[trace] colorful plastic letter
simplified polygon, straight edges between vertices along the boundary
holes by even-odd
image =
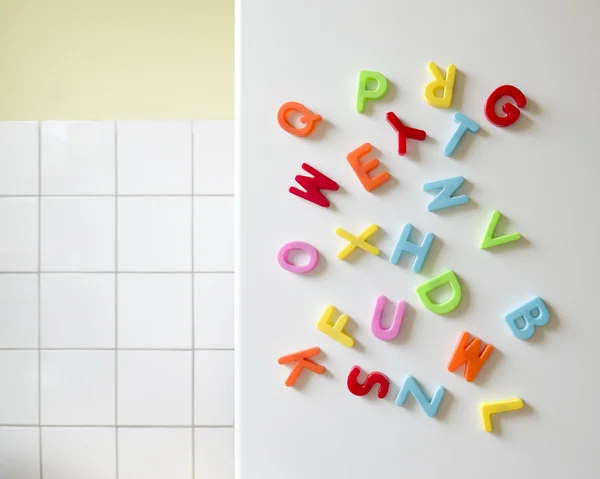
[[[515,123],[518,119],[520,115],[520,109],[526,108],[527,100],[523,93],[517,88],[511,85],[503,85],[494,90],[488,98],[485,107],[485,115],[489,122],[499,127],[506,127]],[[503,104],[502,111],[507,115],[503,117],[498,116],[495,111],[495,105],[503,96],[508,96],[513,98],[517,106],[516,107],[510,102]]]
[[[319,320],[316,327],[322,332],[329,336],[343,345],[349,348],[353,347],[355,343],[355,339],[343,331],[350,318],[345,314],[340,315],[333,325],[330,321],[335,311],[335,306],[328,306]]]
[[[357,94],[356,107],[357,112],[363,113],[364,111],[366,100],[379,100],[386,94],[388,86],[388,82],[385,76],[378,72],[365,70],[361,70],[359,74]],[[378,84],[372,91],[367,88],[369,81],[374,81]]]
[[[401,327],[404,314],[406,307],[406,301],[398,301],[391,326],[388,328],[383,328],[381,324],[384,307],[385,307],[386,297],[382,295],[377,297],[374,311],[371,323],[371,330],[375,337],[381,340],[388,341],[394,339],[399,333]]]
[[[454,310],[459,304],[461,300],[462,294],[461,286],[456,275],[452,270],[449,270],[417,287],[416,291],[424,306],[429,310],[437,314],[446,314]],[[428,295],[433,290],[446,283],[447,283],[451,286],[452,296],[446,301],[442,303],[435,303],[431,301]]]
[[[403,229],[392,254],[390,262],[397,265],[404,251],[415,256],[412,268],[413,272],[420,272],[429,252],[434,237],[433,233],[429,233],[425,234],[422,244],[418,245],[409,241],[410,236],[413,228],[411,224],[406,224]]]
[[[320,351],[320,348],[314,347],[309,349],[283,356],[278,359],[278,364],[284,364],[296,362],[290,374],[284,384],[289,387],[294,384],[303,369],[307,369],[318,374],[323,374],[327,368],[307,358],[317,355]]]
[[[298,175],[294,178],[305,191],[303,191],[293,186],[289,188],[289,192],[299,197],[309,201],[319,206],[327,208],[330,206],[330,201],[322,194],[321,189],[335,191],[339,189],[339,185],[335,182],[311,166],[306,163],[302,163],[302,169],[314,176],[312,177]]]
[[[319,115],[314,113],[303,105],[297,102],[287,102],[282,105],[278,111],[277,118],[280,127],[287,132],[300,137],[305,137],[311,134],[317,122],[323,118]],[[306,126],[302,128],[297,128],[290,124],[287,118],[290,111],[298,111],[302,116],[299,121]]]
[[[370,237],[378,231],[379,227],[374,224],[372,224],[356,237],[341,228],[336,228],[335,234],[346,240],[349,244],[339,251],[337,255],[338,259],[345,260],[357,247],[362,249],[367,252],[376,256],[380,255],[380,250],[366,241]]]
[[[420,141],[424,141],[426,138],[426,131],[405,126],[397,116],[392,112],[387,112],[386,117],[388,122],[395,130],[398,134],[398,155],[403,156],[407,153],[406,140],[409,139],[414,139]]]
[[[516,241],[520,239],[521,237],[520,233],[517,232],[496,237],[494,237],[495,230],[499,221],[501,217],[501,213],[497,210],[494,210],[491,217],[487,228],[484,237],[480,246],[481,249],[488,249],[497,246]]]
[[[396,406],[402,406],[406,400],[410,392],[424,410],[428,417],[432,417],[436,415],[445,392],[444,386],[438,386],[430,401],[419,385],[415,378],[411,376],[407,376],[395,400]]]
[[[482,341],[475,337],[469,341],[470,336],[468,332],[462,332],[458,343],[448,364],[447,368],[449,372],[455,372],[460,366],[465,365],[464,376],[467,382],[472,382],[475,378],[493,351],[494,349],[492,345],[486,344],[481,351]]]
[[[428,204],[428,211],[432,212],[438,210],[467,203],[470,198],[466,195],[452,196],[462,185],[464,182],[464,177],[458,176],[454,177],[427,183],[423,185],[423,191],[428,192],[434,190],[441,189],[437,196]]]
[[[532,337],[535,331],[536,326],[540,327],[546,325],[550,319],[550,312],[541,297],[536,297],[505,316],[505,320],[513,333],[518,339],[526,340]],[[523,324],[522,328],[516,323]]]
[[[469,131],[475,134],[481,127],[474,121],[467,117],[461,113],[455,112],[453,116],[453,121],[458,124],[458,126],[454,133],[444,148],[444,155],[448,157],[452,155],[458,144],[466,132]]]
[[[494,414],[504,412],[508,412],[522,409],[524,405],[523,399],[518,398],[509,399],[495,402],[481,403],[480,405],[480,409],[482,420],[483,429],[487,432],[492,432],[492,424],[491,415]]]
[[[448,66],[446,79],[434,62],[429,62],[427,66],[431,74],[436,79],[427,84],[425,91],[426,102],[431,106],[442,108],[449,108],[452,102],[453,90],[456,73],[456,69],[455,65],[451,64]],[[436,91],[442,90],[443,92],[441,97],[436,95]]]
[[[369,143],[365,143],[347,155],[347,159],[353,170],[364,188],[369,192],[380,186],[390,179],[390,174],[386,171],[380,173],[373,177],[369,177],[369,172],[375,169],[379,166],[379,160],[375,158],[370,159],[363,163],[361,163],[360,158],[372,151],[372,145]]]
[[[318,264],[319,260],[319,254],[315,247],[305,242],[298,241],[294,241],[288,243],[281,247],[278,253],[278,261],[281,267],[291,272],[301,274],[312,271]],[[298,265],[292,264],[289,260],[289,253],[294,250],[302,250],[309,256],[309,260],[307,264],[303,265]]]
[[[378,397],[381,399],[385,398],[389,390],[390,381],[385,375],[379,372],[373,372],[369,374],[363,384],[359,384],[357,380],[361,370],[359,366],[354,366],[349,373],[347,380],[347,385],[350,392],[357,396],[365,396],[370,392],[374,385],[379,384],[378,393]]]

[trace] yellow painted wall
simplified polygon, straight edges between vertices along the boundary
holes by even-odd
[[[0,120],[55,119],[233,118],[234,0],[0,0]]]

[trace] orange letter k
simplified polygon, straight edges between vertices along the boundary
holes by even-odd
[[[304,368],[319,374],[323,374],[327,368],[310,360],[307,358],[317,355],[320,351],[320,347],[315,347],[284,356],[278,359],[278,364],[287,364],[295,361],[296,363],[285,383],[286,386],[292,386],[296,381],[300,373]]]

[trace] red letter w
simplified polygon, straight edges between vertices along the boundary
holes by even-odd
[[[304,162],[301,167],[307,172],[314,176],[312,177],[297,175],[294,179],[307,191],[303,191],[293,186],[288,189],[290,193],[326,208],[330,206],[329,200],[321,193],[321,189],[334,191],[338,190],[339,186],[337,183]]]

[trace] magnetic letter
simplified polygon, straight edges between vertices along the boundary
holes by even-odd
[[[296,175],[295,180],[307,191],[303,191],[293,186],[289,188],[289,192],[299,197],[309,201],[317,205],[328,208],[330,204],[329,200],[321,193],[320,189],[335,191],[339,189],[339,185],[335,182],[311,166],[303,162],[302,168],[314,177],[310,177],[301,175]]]
[[[402,406],[406,400],[410,392],[424,410],[428,417],[432,417],[436,414],[444,395],[445,391],[443,386],[438,386],[430,401],[419,385],[415,378],[411,376],[407,376],[395,400],[396,406]]]
[[[446,79],[442,74],[437,66],[434,62],[429,62],[427,66],[431,74],[436,79],[427,84],[425,91],[425,98],[427,103],[431,106],[442,108],[449,108],[452,102],[453,90],[456,73],[456,69],[455,65],[451,64],[448,66]],[[435,92],[442,89],[442,96],[437,96]]]
[[[319,260],[319,255],[317,250],[311,245],[305,242],[298,241],[294,241],[288,243],[281,247],[278,253],[278,262],[280,266],[290,272],[302,274],[312,271],[318,264]],[[289,253],[294,250],[303,250],[309,257],[309,262],[305,265],[298,265],[292,264],[289,260]]]
[[[397,264],[405,251],[415,256],[412,268],[413,272],[420,272],[420,271],[427,256],[434,238],[433,232],[425,234],[422,244],[420,246],[409,241],[410,236],[413,228],[411,224],[406,224],[403,229],[392,254],[390,261],[393,264]]]
[[[392,112],[387,112],[386,117],[388,122],[395,130],[398,134],[398,155],[403,156],[407,153],[406,140],[409,139],[414,139],[420,141],[424,141],[426,137],[426,131],[405,126],[397,116]]]
[[[416,291],[419,297],[426,308],[432,312],[439,314],[446,314],[454,310],[459,305],[462,296],[462,292],[460,284],[456,275],[451,269],[417,287]],[[431,301],[428,295],[433,290],[446,283],[447,283],[451,286],[452,296],[446,301],[442,303],[435,303]]]
[[[316,355],[320,352],[320,348],[315,347],[285,356],[283,356],[277,360],[279,364],[285,364],[293,362],[296,362],[292,371],[284,384],[289,387],[293,385],[303,369],[307,369],[318,374],[323,374],[326,369],[321,365],[309,360],[308,358]]]
[[[347,155],[347,159],[353,170],[364,188],[369,192],[378,187],[390,179],[390,174],[386,171],[378,174],[372,178],[367,174],[379,166],[379,160],[375,158],[370,159],[363,163],[361,163],[360,158],[372,151],[372,145],[369,143],[365,143]]]
[[[361,70],[359,74],[356,107],[356,111],[363,114],[366,100],[379,100],[386,94],[388,86],[388,82],[385,76],[378,72],[373,71]],[[367,87],[369,81],[375,81],[377,84],[374,90],[368,90]]]
[[[511,85],[503,85],[494,90],[487,100],[485,107],[485,115],[489,122],[499,127],[506,127],[511,125],[517,121],[520,115],[520,109],[526,108],[527,100],[523,93],[517,88]],[[506,102],[502,107],[502,111],[507,115],[503,117],[498,116],[495,111],[495,106],[499,99],[504,96],[508,96],[513,98],[517,106],[516,108],[512,103]]]
[[[497,413],[515,411],[523,408],[524,404],[523,400],[519,398],[506,399],[507,400],[485,403],[480,403],[480,409],[482,420],[483,429],[487,432],[492,432],[492,426],[491,415]]]
[[[475,134],[481,127],[474,121],[459,112],[455,112],[453,116],[453,121],[459,125],[446,145],[444,149],[444,156],[451,156],[460,141],[466,132],[469,131]]]
[[[428,204],[428,211],[432,212],[438,210],[452,206],[456,206],[467,203],[470,198],[466,195],[452,196],[462,185],[464,182],[464,177],[460,176],[450,178],[427,183],[423,185],[423,191],[428,192],[434,190],[441,189],[437,196]]]
[[[357,396],[365,396],[370,392],[374,385],[379,384],[378,393],[378,397],[381,399],[385,398],[389,390],[390,381],[383,373],[375,372],[370,373],[363,384],[359,384],[357,379],[361,371],[360,367],[354,366],[351,370],[348,376],[347,383],[348,388],[351,393]]]
[[[462,332],[459,341],[449,362],[447,368],[449,372],[455,372],[461,365],[465,364],[464,377],[467,382],[472,382],[475,378],[493,351],[494,349],[492,345],[486,344],[481,351],[482,341],[478,338],[474,337],[470,342],[469,339],[470,336],[468,332]]]
[[[382,295],[377,297],[374,311],[371,323],[371,329],[374,336],[381,340],[388,341],[394,339],[399,334],[406,306],[406,301],[398,301],[391,326],[387,329],[383,328],[381,324],[384,307],[385,307],[386,297]]]
[[[336,234],[350,243],[337,253],[337,257],[341,260],[345,260],[357,247],[362,249],[367,252],[376,256],[380,255],[380,250],[366,241],[371,236],[376,233],[379,229],[377,225],[373,224],[368,227],[357,237],[340,228],[335,229]]]
[[[314,113],[303,105],[296,102],[287,102],[282,105],[278,111],[277,118],[280,127],[287,132],[300,137],[304,137],[311,134],[317,122],[323,118],[319,115]],[[302,114],[300,122],[305,125],[303,128],[297,128],[290,124],[287,118],[288,115],[291,110],[297,111]]]
[[[350,348],[354,346],[355,342],[354,338],[343,331],[350,318],[345,314],[340,315],[333,325],[330,321],[335,311],[335,306],[328,306],[319,320],[316,327],[322,332],[329,336],[343,345]]]
[[[516,241],[520,239],[521,237],[520,233],[517,232],[496,237],[494,237],[495,230],[499,221],[501,217],[501,212],[494,210],[491,217],[483,239],[480,248],[483,249],[488,249],[497,246]]]
[[[536,326],[543,326],[547,324],[550,318],[550,313],[544,302],[540,297],[536,297],[524,305],[521,306],[505,316],[505,320],[513,333],[518,339],[526,340],[532,337],[535,331]],[[522,327],[516,323],[524,324]]]

